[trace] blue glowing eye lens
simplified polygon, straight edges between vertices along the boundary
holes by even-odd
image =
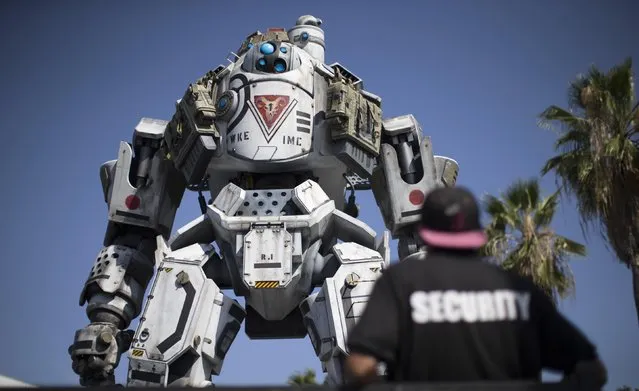
[[[280,49],[281,53],[287,53],[287,48],[285,47],[281,47]]]
[[[228,102],[228,99],[225,95],[223,98],[222,96],[218,102],[218,108],[223,109],[227,106]]]
[[[280,63],[278,63],[274,65],[274,68],[276,72],[284,72],[286,68],[284,64]]]
[[[253,47],[253,44],[251,43],[250,42],[247,46],[249,49]]]
[[[309,38],[309,34],[307,32],[303,32],[301,35],[302,40],[307,40]]]
[[[266,64],[265,58],[264,60],[263,58],[258,60],[258,64],[261,66],[265,66]]]
[[[265,55],[267,55],[272,54],[275,50],[275,46],[268,42],[265,43],[263,43],[260,47],[260,52]]]

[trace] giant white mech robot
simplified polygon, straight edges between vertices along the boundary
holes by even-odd
[[[143,118],[134,130],[132,143],[120,142],[118,159],[102,164],[100,174],[108,210],[108,224],[103,244],[81,294],[80,305],[85,305],[90,324],[77,332],[69,350],[82,385],[112,385],[121,354],[129,350],[128,386],[210,386],[212,375],[219,375],[226,354],[244,321],[246,334],[252,339],[309,338],[331,384],[341,383],[348,331],[361,314],[375,280],[390,263],[390,237],[398,239],[399,258],[406,258],[423,250],[413,231],[425,193],[436,187],[454,185],[459,165],[452,159],[433,155],[430,141],[412,115],[382,119],[381,99],[363,89],[363,81],[340,64],[324,64],[324,33],[317,18],[303,15],[291,30],[275,29],[250,35],[225,66],[218,67],[187,88],[171,121]],[[388,230],[379,236],[358,217],[354,191],[372,189]],[[198,191],[202,215],[180,229],[170,238],[174,217],[186,189]],[[222,292],[231,289],[246,301],[246,309]],[[126,327],[142,312],[135,334]],[[146,288],[155,273],[154,281],[143,309]],[[202,194],[208,187],[212,198],[207,204]],[[345,191],[351,194],[345,203]]]

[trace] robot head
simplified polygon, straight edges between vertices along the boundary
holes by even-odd
[[[283,28],[269,28],[265,35],[258,31],[248,36],[238,51],[238,56],[245,56],[242,68],[245,72],[258,73],[284,73],[297,68],[300,63],[299,57],[295,55],[295,48],[300,48],[320,62],[324,62],[324,32],[319,27],[323,21],[307,14],[297,19],[296,26],[287,31]]]
[[[278,37],[268,33],[263,37],[267,39],[255,40],[258,42],[248,42],[246,51],[242,67],[245,72],[256,73],[276,73],[274,74],[284,73],[296,69],[300,64],[300,59],[295,54],[294,46],[289,43],[287,37],[284,39],[277,39]]]

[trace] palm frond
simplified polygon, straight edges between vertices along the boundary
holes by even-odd
[[[558,106],[553,105],[544,110],[538,117],[537,122],[539,127],[550,130],[556,130],[556,128],[553,124],[560,124],[560,130],[567,130],[585,127],[585,120]]]
[[[587,250],[584,245],[559,235],[558,234],[555,238],[554,244],[556,252],[562,252],[571,255],[577,255],[583,257],[587,256]]]
[[[484,207],[491,218],[486,230],[489,239],[482,249],[482,254],[489,257],[503,268],[528,277],[556,302],[558,297],[565,297],[574,292],[574,279],[566,261],[570,257],[585,254],[585,246],[555,234],[550,226],[558,205],[559,190],[543,199],[538,179],[517,180],[503,192],[499,198],[492,196],[485,197]]]
[[[608,78],[607,88],[614,102],[617,109],[625,108],[629,108],[633,105],[635,96],[633,75],[632,68],[632,58],[626,58],[622,63],[612,68],[609,73]]]
[[[296,372],[289,377],[287,383],[292,386],[317,385],[316,375],[315,371],[311,369],[308,369],[303,372]]]
[[[583,152],[587,151],[589,145],[590,139],[588,129],[574,127],[566,131],[561,135],[559,137],[555,143],[555,148],[562,150],[566,152],[573,151],[578,151]],[[583,123],[578,125],[586,127],[588,123]]]
[[[636,96],[631,58],[627,59],[605,72],[592,65],[585,75],[578,76],[568,89],[568,102],[571,112],[553,105],[548,107],[538,118],[545,129],[551,124],[559,124],[563,131],[555,144],[556,155],[547,161],[541,170],[543,175],[553,172],[562,195],[575,199],[580,216],[580,222],[585,237],[589,228],[597,228],[598,233],[605,239],[606,246],[613,251],[619,260],[630,267],[639,260],[639,103]],[[566,250],[582,251],[582,249],[567,242],[558,241],[558,246],[567,246]],[[635,294],[635,303],[639,318],[639,289]],[[635,274],[634,283],[639,287],[639,274]]]
[[[520,208],[526,210],[528,210],[538,203],[540,192],[539,182],[535,180],[519,180],[507,189],[504,195],[504,199],[509,206],[515,208]]]
[[[533,220],[536,226],[546,226],[550,225],[555,214],[558,204],[559,194],[559,190],[550,196],[545,198],[539,203],[539,207],[535,211]]]

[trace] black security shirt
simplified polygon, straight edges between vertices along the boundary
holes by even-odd
[[[557,311],[551,301],[528,280],[503,270],[474,256],[438,252],[430,254],[425,258],[408,260],[393,265],[378,279],[364,313],[349,335],[348,346],[351,351],[370,355],[387,364],[389,380],[414,381],[464,381],[539,380],[542,368],[570,373],[578,361],[596,359],[595,347],[574,326]]]

